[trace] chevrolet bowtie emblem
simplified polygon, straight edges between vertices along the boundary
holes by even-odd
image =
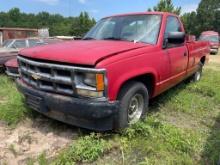
[[[42,77],[40,75],[36,74],[32,74],[32,78],[35,80],[38,80]]]

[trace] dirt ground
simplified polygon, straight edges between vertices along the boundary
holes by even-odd
[[[62,123],[53,121],[54,120],[41,116],[40,116],[35,119],[31,120],[29,119],[21,123],[15,128],[8,128],[5,124],[0,122],[0,165],[4,164],[15,165],[19,165],[26,164],[29,159],[35,159],[41,154],[45,152],[47,156],[51,157],[51,158],[55,156],[58,152],[67,146],[72,140],[77,139],[78,135],[78,128],[72,127]],[[211,55],[209,65],[208,63],[207,68],[220,69],[220,52],[218,56]]]
[[[37,159],[41,153],[46,153],[47,157],[50,158],[54,157],[59,151],[70,143],[74,139],[78,137],[77,128],[71,127],[59,122],[51,121],[53,120],[42,116],[40,116],[36,119],[30,120],[30,119],[25,121],[21,123],[15,128],[8,128],[4,123],[0,123],[0,165],[4,164],[13,165],[20,165],[25,164],[32,159]]]
[[[219,55],[210,55],[209,64],[208,63],[207,68],[210,68],[216,70],[220,70],[220,50],[218,54]]]

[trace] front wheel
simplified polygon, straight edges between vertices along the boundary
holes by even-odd
[[[149,98],[148,91],[144,84],[139,82],[130,82],[124,86],[121,91],[119,95],[118,99],[120,102],[120,108],[118,114],[118,115],[116,118],[116,129],[122,129],[128,126],[137,122],[141,119],[144,118],[146,113],[148,109]]]

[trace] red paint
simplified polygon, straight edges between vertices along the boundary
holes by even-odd
[[[90,65],[93,66],[100,60],[113,55],[120,52],[125,52],[134,49],[146,46],[146,44],[140,44],[142,43],[135,44],[131,42],[120,41],[114,42],[116,41],[98,41],[91,40],[87,41],[70,41],[53,45],[47,45],[34,48],[26,49],[20,52],[23,56],[27,56],[31,58],[35,58],[44,60],[48,60],[62,62],[74,64]]]
[[[157,44],[153,45],[121,41],[96,41],[92,40],[88,41],[72,41],[59,44],[43,46],[34,48],[27,49],[20,51],[21,55],[34,59],[41,60],[45,60],[53,62],[60,62],[75,65],[88,65],[95,68],[105,68],[107,73],[108,85],[108,96],[110,101],[116,100],[119,92],[123,84],[127,81],[139,76],[148,74],[153,77],[153,92],[151,97],[156,96],[175,85],[194,73],[197,69],[200,61],[203,57],[208,59],[209,47],[209,43],[205,41],[196,41],[193,39],[188,39],[182,46],[169,49],[163,49],[164,35],[167,17],[172,16],[177,17],[177,16],[169,13],[153,12],[144,13],[126,14],[124,15],[149,14],[159,14],[163,16],[160,32]],[[184,31],[182,23],[181,24],[182,31]],[[177,19],[181,22],[179,18]]]
[[[14,58],[10,60],[5,63],[6,68],[7,67],[18,68],[18,65],[17,58]]]
[[[219,33],[214,31],[206,31],[201,33],[201,37],[204,36],[216,36],[220,37]],[[215,47],[219,47],[220,46],[220,42],[216,42],[210,41],[209,40],[211,48]]]

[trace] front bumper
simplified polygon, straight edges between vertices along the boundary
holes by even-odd
[[[105,101],[94,101],[83,99],[76,98],[50,93],[45,92],[34,89],[32,87],[28,86],[20,80],[18,79],[16,82],[18,90],[23,93],[26,99],[26,102],[29,107],[47,116],[55,119],[72,125],[81,127],[98,131],[105,131],[114,129],[114,119],[117,112],[119,108],[119,104],[117,101],[112,103]]]

